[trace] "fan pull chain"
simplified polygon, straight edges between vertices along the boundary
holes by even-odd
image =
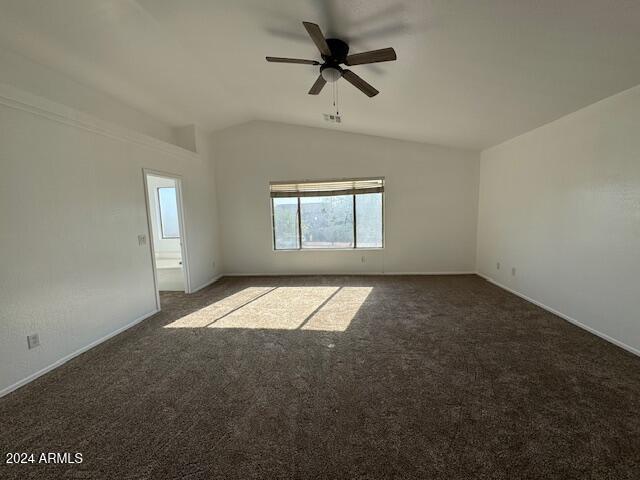
[[[333,82],[332,85],[332,103],[335,110],[336,104],[336,82]]]
[[[332,85],[332,104],[334,108],[336,116],[340,115],[339,114],[339,105],[338,86],[338,82],[333,82]]]

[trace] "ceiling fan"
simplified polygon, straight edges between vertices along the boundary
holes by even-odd
[[[327,82],[334,82],[342,77],[371,98],[380,92],[351,70],[341,68],[341,63],[350,66],[397,60],[396,54],[393,48],[386,48],[349,55],[349,45],[343,40],[331,38],[326,39],[318,25],[310,22],[302,22],[309,35],[321,54],[323,61],[277,57],[265,57],[268,62],[303,64],[312,65],[320,65],[320,74],[308,93],[312,95],[318,95]]]

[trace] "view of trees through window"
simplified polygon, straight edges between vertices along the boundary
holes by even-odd
[[[274,232],[275,244],[275,249],[299,249],[298,219],[298,198],[285,197],[287,198],[273,198]]]
[[[300,207],[303,248],[350,248],[354,247],[353,210],[354,195],[342,195],[340,196],[306,197],[300,198]]]
[[[272,198],[274,239],[275,249],[301,249],[346,248],[382,248],[383,241],[382,193],[369,193],[365,194],[326,196],[278,197]]]

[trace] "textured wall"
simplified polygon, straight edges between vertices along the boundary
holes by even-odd
[[[517,138],[483,152],[481,164],[478,245],[478,268],[479,272],[633,349],[640,354],[640,86],[595,104]],[[510,271],[516,267],[515,277]]]
[[[170,143],[175,143],[181,129],[176,129],[171,125],[133,108],[106,94],[89,87],[57,71],[31,61],[23,57],[0,47],[0,82],[9,85],[22,89],[43,97],[124,127],[133,131],[139,132]]]
[[[396,272],[475,272],[475,258],[479,153],[471,151],[334,131],[267,122],[253,122],[216,133],[212,137],[215,150],[218,198],[220,206],[225,272],[239,273]],[[269,181],[368,177],[385,176],[385,250],[312,251],[274,252],[272,248],[272,234],[269,191]]]
[[[81,126],[75,122],[73,111],[62,106],[56,107],[58,114],[42,114],[42,110],[25,111],[23,103],[9,101],[0,88],[0,162],[3,170],[0,176],[0,383],[0,392],[154,310],[156,305],[149,245],[138,246],[138,234],[148,235],[142,168],[152,168],[182,175],[191,285],[194,289],[211,280],[217,272],[212,265],[218,254],[212,167],[205,152],[201,157],[173,148],[151,148],[134,141]],[[41,347],[28,351],[26,337],[34,332],[40,335]],[[54,104],[41,102],[40,107],[49,108]],[[23,99],[37,99],[26,94]]]

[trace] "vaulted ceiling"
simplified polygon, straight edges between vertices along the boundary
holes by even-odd
[[[109,94],[172,125],[196,123],[211,131],[255,118],[470,148],[483,148],[504,141],[603,98],[640,84],[640,2],[634,0],[253,0],[0,0],[0,42],[6,47]],[[320,24],[326,36],[348,40],[352,53],[391,46],[397,51],[398,61],[351,68],[382,92],[371,100],[341,79],[338,88],[343,123],[339,126],[325,124],[322,114],[331,111],[331,88],[326,88],[318,97],[306,94],[318,75],[317,66],[266,63],[266,55],[319,59],[319,54],[300,23],[304,20]]]

